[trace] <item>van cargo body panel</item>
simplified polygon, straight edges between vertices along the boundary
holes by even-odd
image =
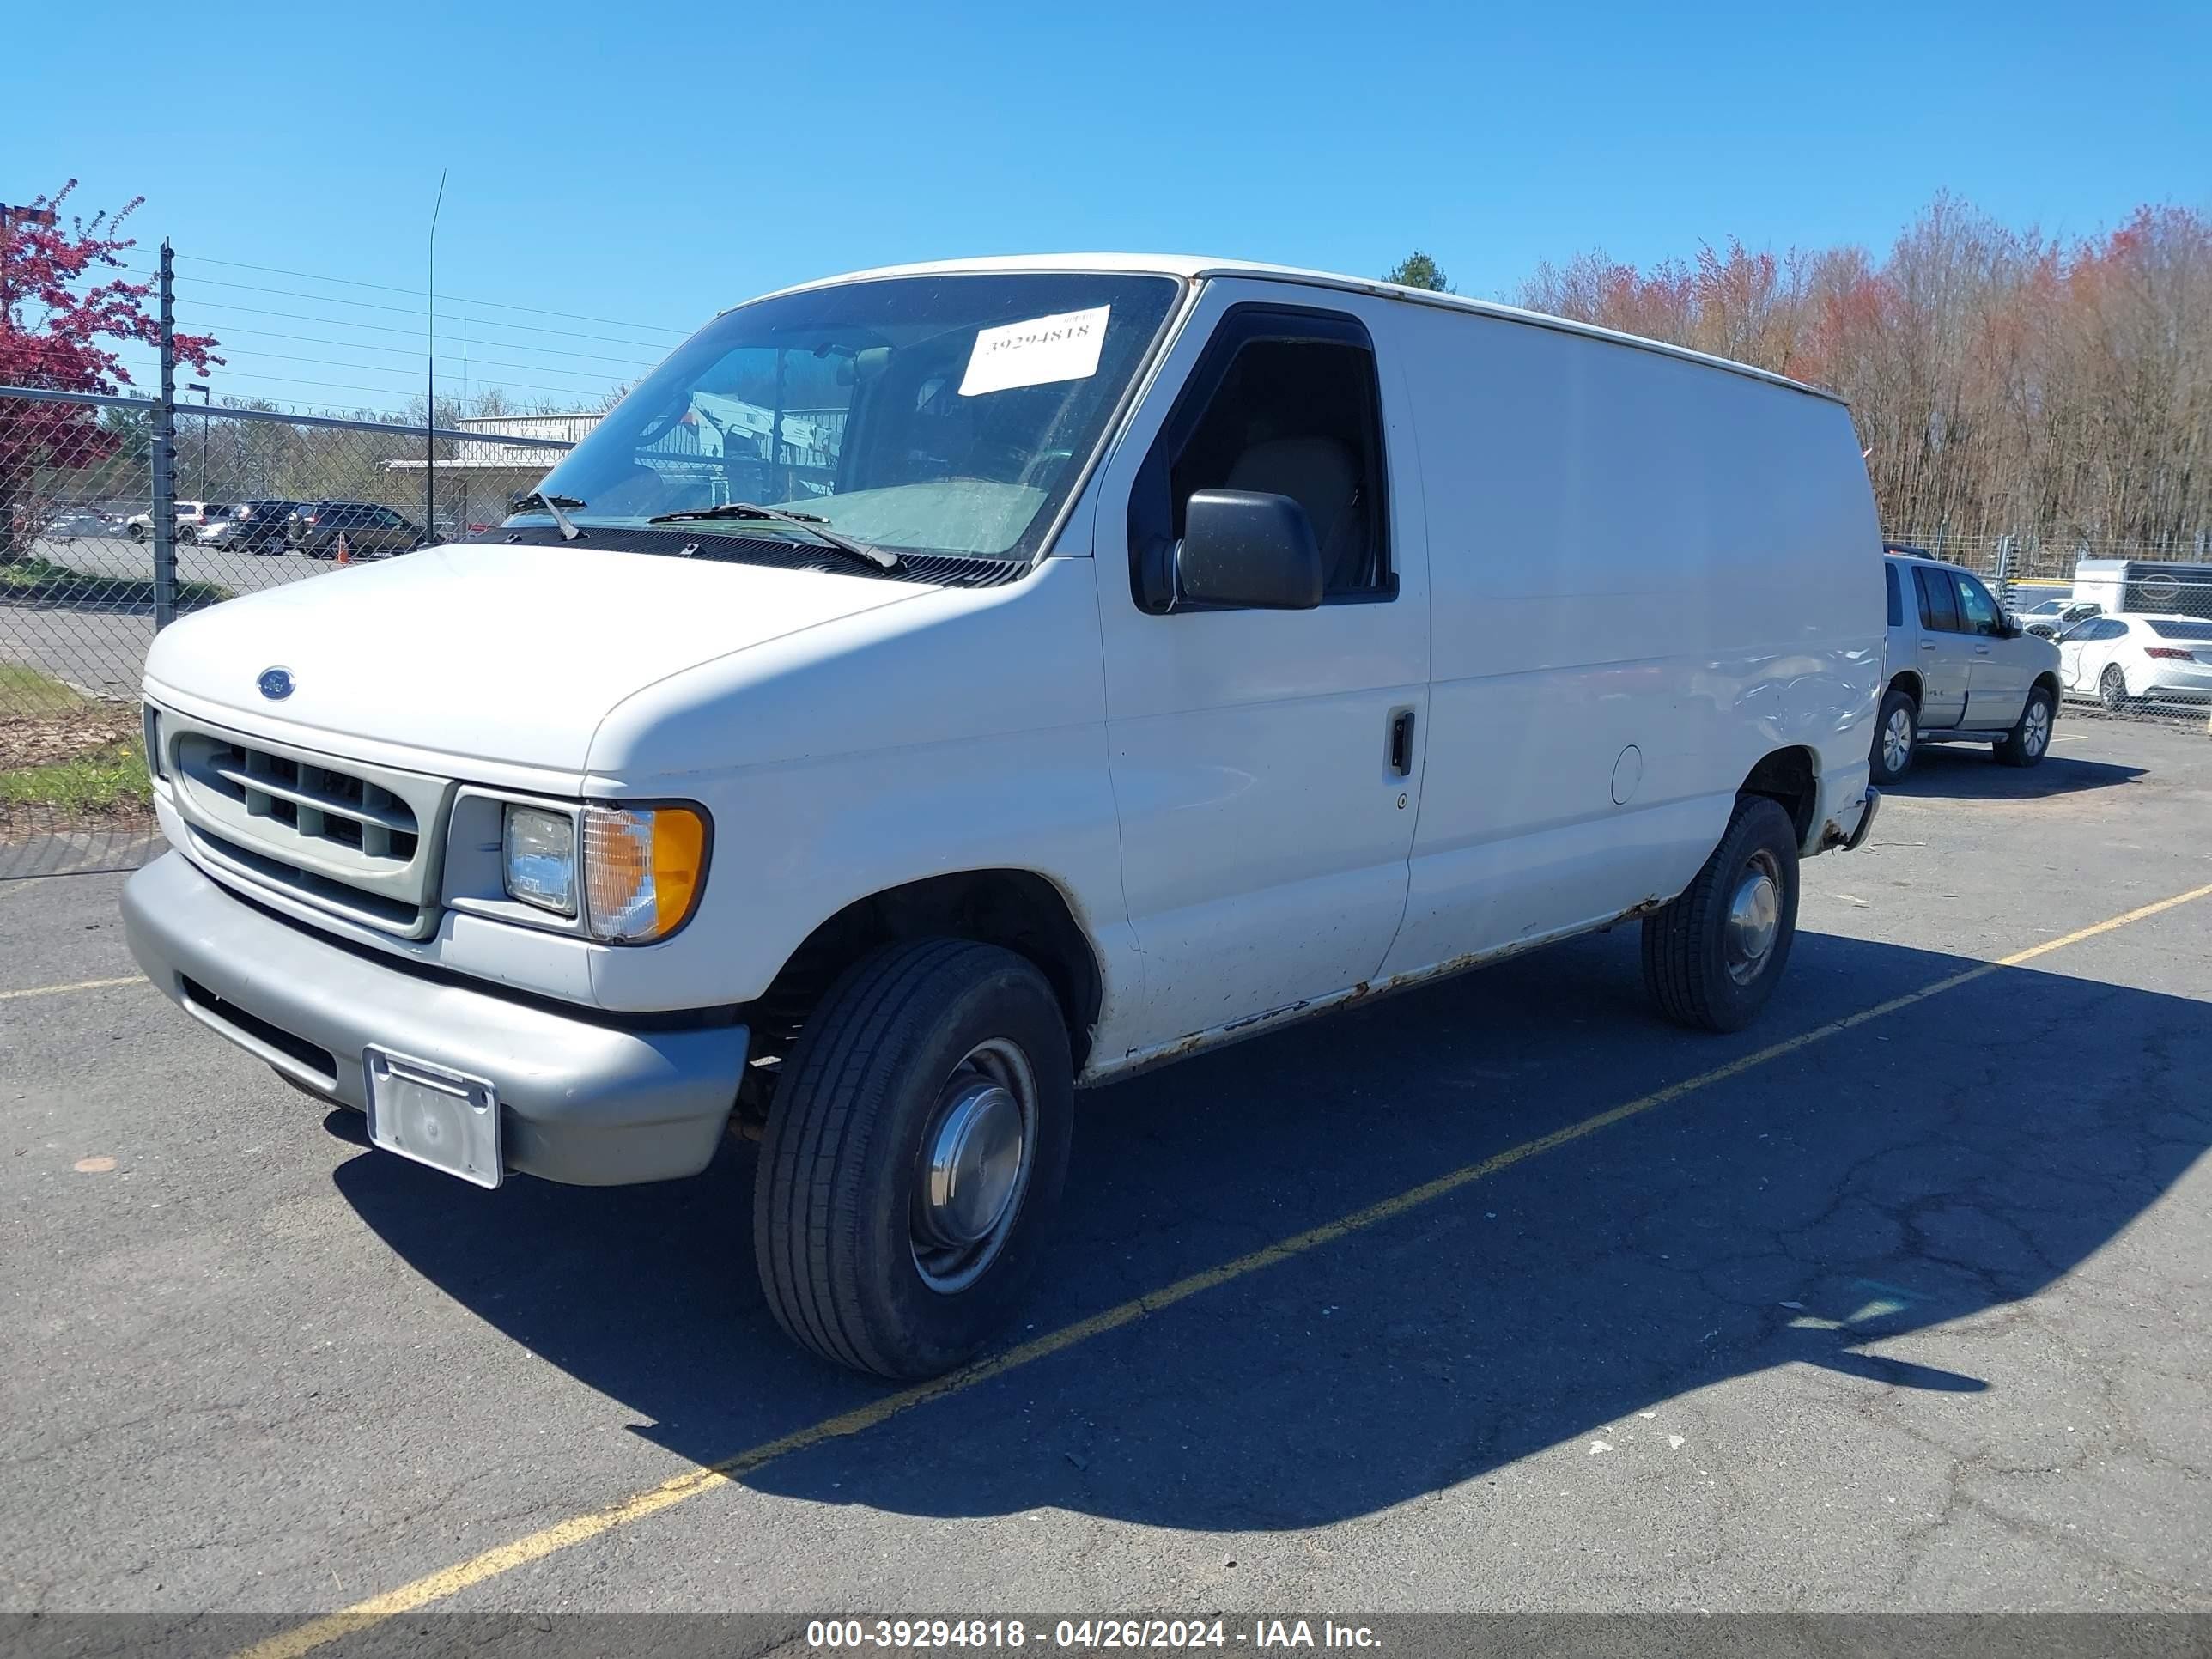
[[[1678,358],[1486,317],[1405,307],[1395,317],[1419,422],[1433,574],[1431,739],[1454,763],[1431,769],[1413,850],[1406,921],[1384,971],[1407,973],[1469,951],[1491,951],[1575,920],[1594,924],[1681,890],[1723,832],[1741,784],[1766,753],[1802,746],[1842,811],[1861,800],[1885,644],[1879,526],[1847,412],[1841,405]],[[1637,776],[1625,790],[1613,785],[1632,748]],[[1816,812],[1806,851],[1817,851],[1826,814]]]

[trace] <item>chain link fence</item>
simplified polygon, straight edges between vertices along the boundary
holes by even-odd
[[[512,496],[535,485],[572,440],[493,428],[429,430],[368,422],[179,405],[167,414],[157,402],[0,388],[0,878],[131,863],[153,834],[137,735],[137,694],[144,658],[156,629],[209,605],[484,531],[505,518]],[[169,489],[157,461],[167,449]]]

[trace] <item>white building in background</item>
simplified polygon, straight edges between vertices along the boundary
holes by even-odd
[[[562,452],[506,440],[522,438],[577,444],[604,419],[604,410],[545,415],[474,417],[459,421],[457,429],[484,432],[483,439],[463,439],[436,462],[441,519],[457,512],[462,530],[489,527],[507,516],[513,497],[534,487],[559,459]],[[781,421],[783,451],[771,459],[769,436],[775,416],[771,409],[714,393],[694,392],[691,410],[641,455],[667,471],[724,477],[726,459],[775,459],[797,470],[834,466],[846,415],[844,409],[786,410]],[[386,460],[387,472],[419,478],[427,463],[420,454]]]
[[[460,420],[457,429],[495,434],[482,440],[465,439],[454,443],[452,454],[435,461],[441,520],[454,520],[433,527],[445,534],[464,533],[496,525],[507,516],[513,497],[534,487],[560,459],[566,451],[501,440],[511,438],[551,440],[573,447],[603,419],[603,410],[550,415],[477,417]],[[428,464],[420,453],[386,460],[386,472],[403,477],[412,475],[416,517],[421,511],[420,478]]]

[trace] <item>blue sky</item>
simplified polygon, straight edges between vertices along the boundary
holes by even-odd
[[[187,255],[419,289],[439,168],[451,169],[437,246],[441,352],[458,356],[466,314],[474,378],[561,388],[625,372],[719,308],[791,280],[875,264],[980,252],[1146,246],[1375,272],[1416,245],[1433,252],[1463,292],[1505,293],[1540,259],[1595,246],[1642,263],[1735,234],[1756,246],[1887,241],[1933,191],[1946,187],[2011,222],[2087,234],[2149,199],[2212,205],[2212,7],[2171,5],[1825,5],[1528,7],[1156,4],[930,7],[842,1],[804,6],[204,4],[104,3],[20,9],[4,28],[13,64],[0,109],[0,199],[18,200],[75,174],[88,207],[144,193],[141,239],[173,238],[186,271],[185,319],[248,346],[218,387],[346,406],[375,400],[309,384],[400,385],[419,299],[199,264]],[[464,297],[618,320],[626,329],[493,310]]]

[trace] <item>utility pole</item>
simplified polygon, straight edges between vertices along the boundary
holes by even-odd
[[[435,468],[434,333],[434,261],[435,239],[447,173],[442,168],[428,235],[427,298],[428,351],[426,359],[425,511],[423,534],[433,538],[437,535],[434,474]]]
[[[157,633],[174,619],[175,574],[174,439],[175,354],[173,331],[173,250],[167,238],[161,247],[158,267],[159,394],[154,410],[151,528],[153,550],[154,621]]]

